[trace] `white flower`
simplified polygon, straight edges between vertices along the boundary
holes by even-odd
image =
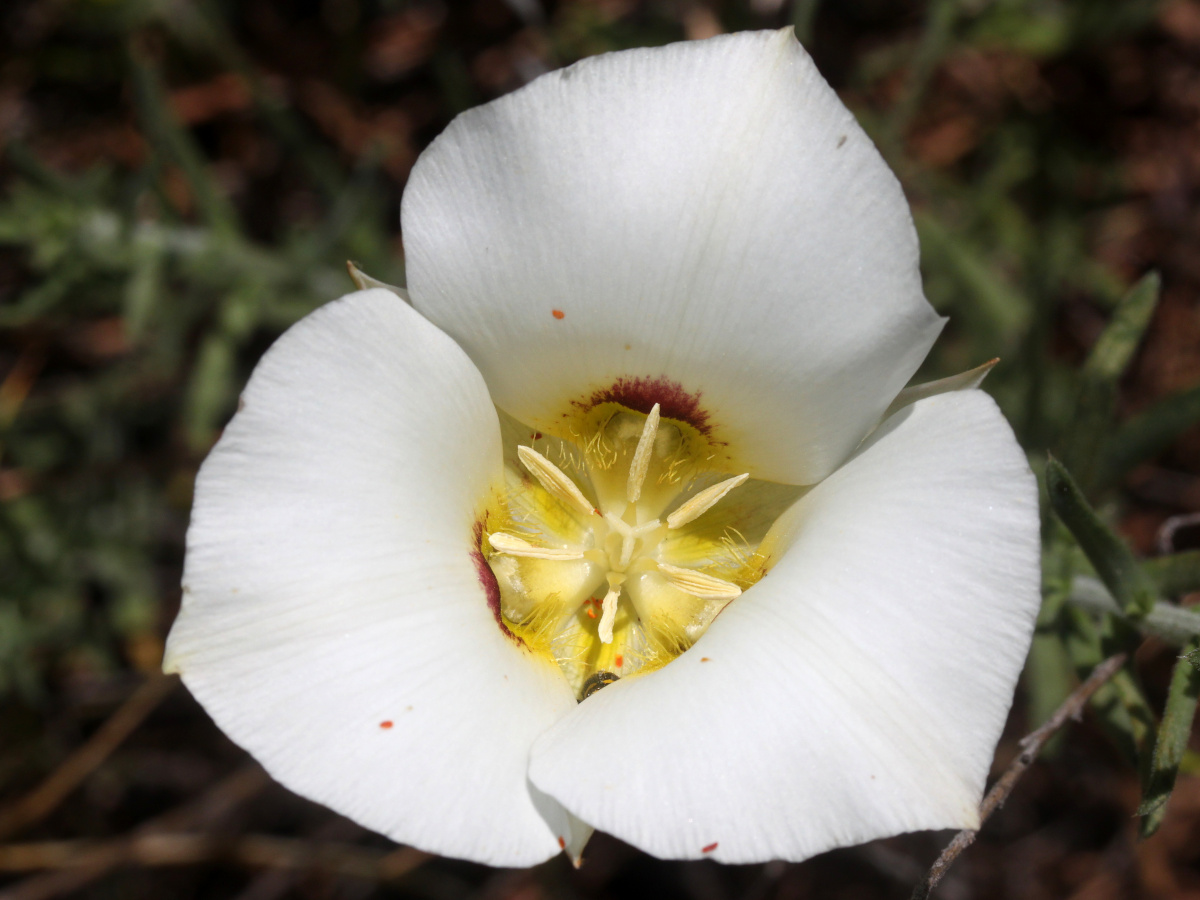
[[[387,290],[363,290],[329,305],[292,328],[260,362],[236,416],[200,473],[188,542],[183,608],[169,638],[168,660],[219,725],[286,785],[406,844],[498,865],[534,864],[565,847],[576,859],[594,826],[663,858],[801,859],[832,847],[916,829],[971,827],[1038,607],[1036,490],[1023,455],[993,402],[968,377],[897,397],[943,326],[921,293],[915,234],[899,184],[789,32],[746,34],[591,58],[458,118],[416,164],[402,206],[412,307]]]

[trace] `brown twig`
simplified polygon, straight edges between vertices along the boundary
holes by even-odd
[[[76,750],[31,792],[10,806],[0,810],[0,841],[46,817],[127,739],[178,683],[178,677],[159,674],[151,677],[138,688],[83,745]]]
[[[128,865],[159,867],[196,864],[222,860],[249,867],[304,871],[318,871],[376,881],[390,881],[407,874],[428,859],[429,855],[412,848],[402,847],[392,851],[379,851],[340,842],[314,841],[259,835],[229,836],[210,834],[135,833],[125,837],[106,841],[74,840],[37,842],[0,847],[0,871],[26,871],[42,869],[72,869],[102,865],[108,869]]]
[[[276,900],[290,894],[297,883],[305,873],[300,871],[276,868],[268,868],[260,871],[247,884],[244,889],[229,900]],[[339,817],[331,817],[304,835],[303,839],[310,842],[335,842],[352,843],[364,833],[364,829],[347,819]]]
[[[1117,673],[1127,659],[1127,653],[1118,653],[1099,664],[1082,684],[1072,692],[1045,723],[1020,741],[1021,752],[986,795],[980,807],[980,821],[981,825],[1007,800],[1021,776],[1036,758],[1047,741],[1069,720],[1079,718],[1086,704],[1095,692]],[[911,900],[926,900],[956,859],[975,840],[977,830],[961,830],[947,846],[912,893]]]
[[[136,842],[149,836],[200,828],[211,828],[272,782],[259,765],[251,763],[223,779],[202,796],[145,823],[121,840]],[[123,861],[102,842],[92,844],[92,849],[82,849],[71,867],[33,877],[0,891],[0,900],[49,900],[79,889],[104,875]]]

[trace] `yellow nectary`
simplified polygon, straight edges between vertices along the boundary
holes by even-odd
[[[770,524],[796,495],[798,489],[750,481],[747,474],[728,476],[713,471],[707,445],[689,424],[662,417],[657,402],[647,415],[613,403],[580,419],[583,426],[571,442],[530,433],[530,444],[516,448],[519,464],[510,467],[506,489],[490,504],[480,531],[480,550],[498,581],[500,622],[532,650],[553,657],[581,700],[617,677],[647,673],[671,661],[695,642],[724,607],[764,576],[770,561],[763,544]]]

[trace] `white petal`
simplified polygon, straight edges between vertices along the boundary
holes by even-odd
[[[502,468],[497,416],[478,371],[452,341],[386,290],[368,290],[330,304],[295,326],[270,350],[251,378],[242,408],[201,470],[188,542],[183,608],[169,638],[167,667],[178,672],[220,727],[287,786],[395,839],[427,850],[502,865],[529,865],[559,852],[558,840],[529,792],[525,770],[531,740],[575,703],[555,665],[533,660],[498,627],[472,557],[475,517]]]
[[[833,847],[916,829],[973,827],[988,767],[1012,698],[1039,604],[1037,488],[1021,451],[990,397],[973,390],[923,400],[889,420],[850,462],[796,503],[798,537],[767,576],[730,604],[693,648],[665,668],[642,678],[621,680],[588,699],[535,743],[530,772],[534,783],[592,825],[661,857],[710,857],[729,862],[805,858]]]
[[[562,414],[623,378],[656,381],[641,393],[645,413],[657,398],[664,416],[698,396],[713,436],[734,450],[726,468],[775,481],[809,484],[824,476],[852,451],[911,376],[942,326],[919,284],[917,239],[901,188],[871,143],[788,31],[750,33],[600,56],[539,78],[524,89],[460,116],[419,159],[405,191],[402,209],[409,289],[415,306],[459,341],[482,370],[497,404],[527,424],[553,434]]]

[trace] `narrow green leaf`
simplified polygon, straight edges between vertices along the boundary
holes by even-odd
[[[1200,653],[1200,638],[1191,643],[1175,665],[1162,722],[1157,736],[1150,775],[1138,814],[1143,817],[1139,827],[1142,838],[1151,836],[1160,826],[1186,750],[1200,692],[1200,671],[1191,662],[1191,656]]]
[[[212,54],[222,66],[236,73],[247,87],[268,128],[272,130],[290,155],[306,169],[311,180],[331,199],[336,199],[345,187],[345,178],[335,158],[308,134],[298,118],[280,95],[269,87],[250,57],[242,48],[244,44],[232,33],[219,7],[208,0],[198,2],[160,4],[158,9],[161,20],[174,35],[190,46]]]
[[[1142,635],[1152,635],[1176,647],[1186,646],[1193,638],[1200,636],[1200,611],[1168,602],[1158,602],[1145,617],[1132,623]],[[1100,616],[1108,615],[1121,616],[1121,609],[1103,584],[1093,577],[1080,575],[1073,578],[1067,599],[1070,604]]]
[[[1200,385],[1164,399],[1119,427],[1106,443],[1099,466],[1098,485],[1112,486],[1135,466],[1161,453],[1183,432],[1200,422]]]
[[[185,426],[189,446],[195,451],[207,451],[211,445],[221,421],[228,412],[226,407],[234,391],[235,348],[230,338],[221,332],[213,332],[207,336],[201,346],[188,388],[185,410]]]
[[[1082,373],[1087,381],[1113,383],[1123,375],[1141,340],[1159,299],[1161,279],[1157,272],[1150,272],[1136,283],[1119,303],[1110,322],[1093,347],[1083,367]]]
[[[1079,394],[1074,417],[1064,443],[1064,457],[1082,485],[1089,489],[1095,484],[1100,450],[1110,427],[1117,393],[1117,384],[1132,359],[1148,325],[1159,298],[1161,280],[1157,272],[1151,272],[1138,281],[1119,302],[1110,321],[1091,350],[1082,368]]]
[[[1200,591],[1200,550],[1193,550],[1144,561],[1143,568],[1151,580],[1157,587],[1160,594],[1167,597],[1178,597],[1191,592]]]
[[[1097,516],[1064,466],[1052,457],[1046,465],[1047,487],[1053,509],[1075,538],[1105,585],[1119,604],[1124,615],[1134,619],[1142,618],[1153,609],[1156,599],[1155,587],[1138,564],[1128,546]]]
[[[1185,752],[1179,768],[1180,772],[1186,775],[1193,776],[1200,776],[1200,753],[1188,749]]]
[[[964,11],[961,4],[955,0],[934,0],[928,6],[927,17],[909,69],[907,83],[900,99],[888,113],[888,123],[891,140],[898,142],[906,130],[917,110],[938,64],[946,54],[951,46],[955,28]]]
[[[1078,684],[1071,659],[1057,634],[1035,633],[1025,667],[1024,682],[1029,704],[1029,720],[1035,722],[1046,722]],[[1052,737],[1043,751],[1044,756],[1056,755],[1062,743],[1063,733],[1059,732]]]
[[[1118,749],[1136,767],[1145,785],[1150,770],[1156,727],[1155,716],[1127,664],[1092,696],[1091,704],[1102,728]],[[1122,644],[1123,637],[1112,630],[1111,626],[1116,620],[1108,618],[1102,631],[1085,611],[1069,607],[1064,612],[1064,643],[1081,681],[1101,662],[1113,653],[1125,648]]]
[[[162,294],[163,271],[165,259],[160,240],[144,238],[139,241],[135,239],[132,249],[133,271],[126,285],[123,314],[127,334],[135,341],[142,337]]]
[[[976,319],[979,330],[995,336],[997,346],[1010,346],[1028,327],[1034,313],[1030,299],[1010,284],[1004,272],[997,270],[983,251],[969,242],[960,231],[956,231],[931,214],[919,210],[913,214],[920,238],[923,258],[926,262],[935,261],[937,268],[947,273],[958,283],[973,302],[960,304],[955,311]]]
[[[237,215],[229,201],[215,183],[209,171],[206,159],[190,133],[182,127],[170,105],[158,71],[146,54],[131,42],[129,55],[131,76],[136,104],[143,129],[159,153],[176,164],[187,180],[198,208],[208,225],[218,232],[233,234],[238,230]]]

